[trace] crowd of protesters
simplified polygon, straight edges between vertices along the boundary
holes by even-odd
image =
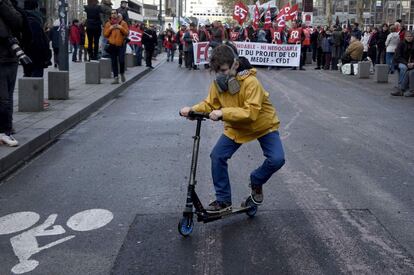
[[[409,90],[409,84],[410,74],[414,73],[414,46],[411,32],[407,30],[399,20],[392,25],[384,24],[379,27],[366,27],[363,32],[357,23],[342,25],[338,23],[330,27],[315,27],[305,26],[298,22],[292,22],[290,26],[280,27],[275,21],[271,26],[255,28],[252,21],[246,27],[223,25],[220,21],[216,21],[211,24],[197,26],[193,23],[182,25],[176,33],[169,29],[160,36],[165,37],[163,45],[168,53],[168,62],[173,61],[174,53],[178,48],[178,61],[180,68],[184,64],[186,68],[197,70],[198,66],[194,64],[193,50],[192,43],[209,41],[212,48],[223,43],[223,41],[239,41],[281,44],[301,44],[301,54],[299,70],[305,70],[304,66],[307,58],[307,54],[312,54],[312,59],[316,64],[315,70],[338,70],[338,64],[356,63],[363,60],[370,61],[374,71],[376,64],[388,64],[390,75],[397,70],[399,73],[397,90],[390,95],[412,97],[414,93]],[[293,66],[293,70],[298,69]]]

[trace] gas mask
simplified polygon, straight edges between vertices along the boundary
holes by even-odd
[[[216,76],[215,84],[220,94],[227,91],[231,94],[233,95],[239,92],[241,87],[239,82],[236,78],[237,73],[236,70],[236,66],[238,63],[238,58],[236,54],[232,48],[228,46],[232,51],[235,57],[231,68],[229,74],[219,73]]]

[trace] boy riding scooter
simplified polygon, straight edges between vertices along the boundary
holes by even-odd
[[[210,62],[211,70],[216,73],[216,78],[210,86],[208,96],[200,103],[191,107],[184,107],[180,110],[180,114],[185,117],[189,116],[190,111],[210,113],[209,118],[214,121],[223,120],[224,124],[224,133],[219,139],[211,153],[212,169],[212,176],[217,198],[206,209],[208,213],[223,213],[232,211],[232,201],[227,162],[243,143],[258,140],[266,158],[262,165],[252,172],[250,176],[251,198],[255,204],[260,205],[263,201],[263,194],[262,185],[268,181],[271,176],[283,166],[285,162],[283,149],[278,130],[280,123],[275,110],[269,99],[269,95],[256,77],[256,71],[244,56],[239,58],[235,47],[231,44],[223,44],[213,50]]]

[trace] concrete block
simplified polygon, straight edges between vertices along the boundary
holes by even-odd
[[[127,53],[126,56],[126,67],[134,67],[134,62],[135,56],[131,53]]]
[[[65,100],[69,99],[69,71],[49,71],[48,74],[48,98],[51,100]]]
[[[85,65],[85,83],[88,84],[100,84],[100,63],[97,61],[93,61],[89,62],[86,62]]]
[[[37,78],[25,77],[19,79],[18,86],[18,108],[19,112],[38,112],[43,111],[44,93],[44,78]]]
[[[307,52],[306,58],[306,62],[304,63],[308,64],[312,64],[312,53],[311,52]]]
[[[363,79],[369,78],[370,74],[370,72],[371,62],[359,62],[358,65],[358,75],[357,73],[358,78]]]
[[[388,78],[389,66],[386,64],[376,64],[375,67],[375,81],[379,83],[388,83]]]
[[[100,74],[101,78],[110,78],[112,77],[111,70],[112,72],[111,59],[106,58],[103,58],[99,60],[100,66]]]

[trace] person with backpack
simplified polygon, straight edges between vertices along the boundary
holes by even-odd
[[[32,64],[24,67],[24,77],[43,77],[44,73],[44,69],[51,65],[51,61],[52,53],[49,44],[49,40],[45,33],[43,29],[43,21],[40,13],[38,10],[39,6],[37,0],[24,0],[24,7],[25,13],[32,35],[32,40],[30,46],[26,46],[25,53],[32,59]]]

